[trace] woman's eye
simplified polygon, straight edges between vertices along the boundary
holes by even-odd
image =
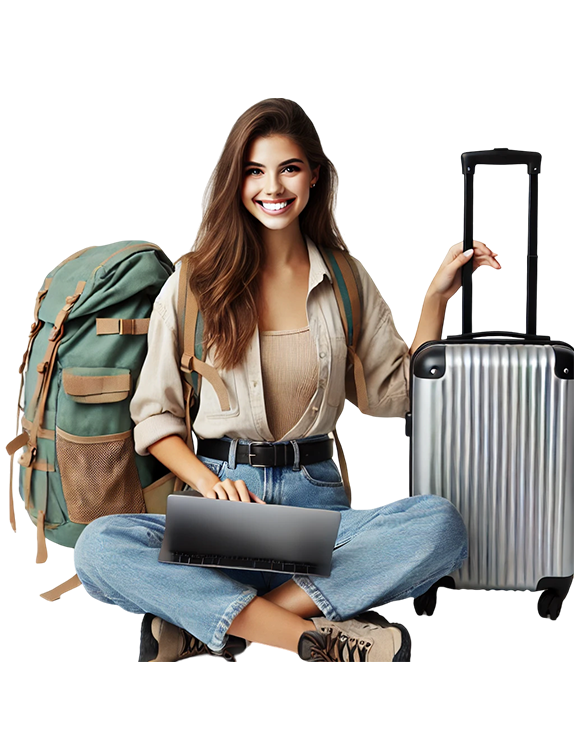
[[[251,168],[246,171],[246,176],[250,176],[256,174],[260,174],[261,172],[261,170],[257,168]]]
[[[289,165],[284,168],[284,171],[293,172],[299,172],[300,170],[297,166],[293,165]]]

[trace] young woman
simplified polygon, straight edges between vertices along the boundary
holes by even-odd
[[[284,99],[267,99],[246,110],[233,127],[210,182],[202,224],[190,258],[190,287],[203,314],[205,362],[217,369],[229,396],[229,408],[222,410],[216,391],[204,377],[194,430],[198,438],[197,456],[187,446],[177,321],[179,270],[171,277],[157,299],[150,324],[149,351],[132,404],[136,450],[141,454],[151,453],[187,485],[197,488],[204,496],[238,502],[262,502],[339,510],[341,521],[329,577],[322,577],[165,565],[157,562],[166,518],[158,515],[110,516],[95,520],[83,533],[75,550],[78,574],[89,594],[143,615],[140,661],[172,661],[202,653],[220,654],[231,660],[252,641],[289,649],[308,661],[401,661],[410,659],[410,637],[405,627],[368,610],[394,600],[423,594],[435,581],[459,567],[466,557],[466,533],[461,517],[447,500],[423,495],[369,510],[351,510],[339,472],[332,460],[331,434],[347,397],[356,402],[356,394],[345,390],[347,350],[332,279],[317,247],[348,251],[333,217],[337,175],[310,120],[298,104]],[[369,415],[403,417],[408,409],[409,357],[424,341],[440,338],[447,301],[461,285],[461,268],[466,262],[500,268],[495,256],[483,243],[474,242],[474,251],[462,253],[462,243],[452,246],[426,293],[418,329],[410,350],[397,333],[388,307],[362,265],[357,262],[363,303],[363,324],[356,350],[365,372]],[[285,447],[263,466],[249,465],[250,442],[279,442]]]

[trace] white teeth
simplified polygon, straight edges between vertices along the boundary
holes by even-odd
[[[272,211],[277,211],[284,208],[289,204],[286,200],[285,202],[277,203],[268,203],[262,202],[263,207],[267,210]]]

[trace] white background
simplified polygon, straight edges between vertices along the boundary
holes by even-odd
[[[18,368],[25,347],[36,293],[49,269],[82,247],[128,239],[155,241],[173,261],[189,250],[200,222],[202,193],[234,120],[253,103],[273,95],[295,99],[312,119],[341,178],[336,219],[350,249],[367,267],[391,308],[400,334],[411,343],[426,289],[450,245],[462,239],[463,180],[459,155],[464,151],[501,147],[541,151],[539,246],[539,332],[573,344],[572,285],[572,4],[568,2],[423,2],[283,3],[65,2],[4,4],[0,20],[2,165],[1,198],[3,389],[1,430],[4,444],[14,437]],[[416,617],[411,599],[386,606],[383,614],[408,626],[413,640],[413,661],[406,667],[373,666],[326,675],[326,668],[309,667],[292,654],[253,644],[234,667],[209,657],[151,669],[137,664],[140,618],[94,601],[81,588],[50,604],[37,595],[73,575],[72,551],[49,544],[48,564],[35,566],[35,529],[16,498],[17,535],[6,521],[0,528],[3,586],[3,673],[10,692],[9,725],[17,729],[23,748],[45,735],[60,747],[177,744],[251,747],[330,744],[463,747],[559,744],[569,737],[574,594],[567,599],[557,622],[538,617],[536,593],[441,591],[434,617]],[[475,236],[498,253],[503,270],[481,269],[475,276],[475,329],[524,330],[527,184],[526,167],[476,168]],[[338,426],[350,469],[355,507],[373,507],[408,495],[408,446],[403,420],[374,420],[348,405]],[[444,334],[460,332],[460,298],[457,294],[448,309]],[[7,459],[0,480],[8,487]]]

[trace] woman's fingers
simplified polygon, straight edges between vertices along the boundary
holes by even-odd
[[[238,499],[242,502],[251,502],[250,495],[246,485],[243,480],[237,480],[235,483],[235,488],[237,491],[239,496]]]
[[[266,504],[265,502],[256,495],[253,492],[249,491],[249,495],[252,501],[258,503],[262,504]]]
[[[256,502],[266,504],[261,499],[249,490],[243,480],[238,480],[234,481],[230,479],[226,479],[222,482],[218,482],[206,495],[206,497],[233,501],[238,502]]]
[[[496,260],[497,256],[486,244],[477,240],[473,240],[473,269],[479,266],[488,265],[497,269],[501,268],[500,263]],[[464,252],[464,242],[459,242],[451,247],[446,259],[446,264],[454,260],[458,260],[462,264],[467,261],[461,257]]]

